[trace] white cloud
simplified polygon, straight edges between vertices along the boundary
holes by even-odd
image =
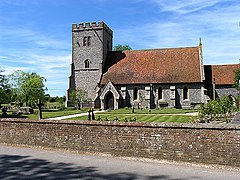
[[[197,46],[199,42],[199,38],[202,37],[203,43],[203,51],[204,59],[206,64],[217,64],[238,63],[238,59],[240,58],[240,41],[238,40],[240,36],[240,29],[239,25],[240,15],[240,6],[232,5],[218,5],[218,8],[213,8],[210,10],[205,9],[197,13],[184,14],[182,10],[195,5],[199,10],[220,2],[216,0],[211,2],[210,4],[203,0],[199,1],[181,1],[155,1],[162,5],[161,9],[183,13],[177,17],[173,15],[165,21],[159,20],[145,24],[140,24],[137,26],[132,26],[126,29],[116,31],[115,36],[116,44],[129,44],[133,49],[152,48],[176,47]]]
[[[210,0],[212,1],[206,0],[151,0],[155,3],[160,7],[161,11],[166,11],[175,12],[181,14],[185,14],[195,12],[204,9],[208,7],[211,7],[217,4],[217,3],[226,1],[228,0]]]
[[[45,34],[42,32],[34,30],[30,28],[15,27],[14,29],[6,27],[0,26],[0,35],[1,39],[0,44],[0,67],[4,70],[6,75],[13,73],[16,70],[21,70],[29,72],[35,72],[40,75],[47,79],[46,85],[49,89],[48,93],[52,95],[65,95],[65,91],[67,88],[69,71],[69,67],[71,62],[71,44],[66,39],[60,38],[54,34]]]

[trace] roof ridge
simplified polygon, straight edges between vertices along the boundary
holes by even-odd
[[[214,64],[210,66],[235,66],[239,65],[240,67],[240,64],[238,63],[234,64]]]
[[[176,49],[182,49],[195,48],[199,48],[199,46],[191,46],[187,47],[179,47],[169,48],[171,47],[167,48],[168,47],[164,48],[160,48],[146,49],[132,50],[125,50],[122,52],[129,51],[148,51],[161,50]]]

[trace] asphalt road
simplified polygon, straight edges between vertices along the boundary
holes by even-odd
[[[119,180],[133,180],[137,179],[146,180],[188,180],[192,179],[197,180],[201,179],[208,180],[206,179],[229,180],[240,180],[240,171],[236,170],[227,170],[211,168],[189,166],[181,164],[172,164],[164,162],[158,162],[147,160],[142,161],[130,159],[116,158],[108,156],[91,155],[71,153],[58,150],[33,149],[29,148],[0,145],[0,180],[19,179],[41,179],[48,180],[59,179],[57,180],[66,179],[79,179],[88,180],[92,179],[103,180],[110,180],[114,179]]]

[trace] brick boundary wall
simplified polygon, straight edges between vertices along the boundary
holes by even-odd
[[[209,164],[216,164],[240,167],[240,126],[227,124],[226,125],[208,124],[189,124],[167,123],[147,123],[133,122],[129,123],[117,122],[78,121],[58,121],[18,119],[0,119],[0,143],[15,144],[20,144],[34,146],[40,146],[50,148],[57,148],[82,152],[93,152],[109,154],[116,156],[135,157],[139,157],[170,160],[191,162]]]

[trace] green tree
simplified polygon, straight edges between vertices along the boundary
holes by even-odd
[[[43,77],[35,73],[24,72],[20,70],[18,70],[9,76],[10,78],[11,85],[14,93],[15,100],[18,102],[25,102],[26,104],[26,106],[34,106],[38,99],[45,99],[45,90],[47,90],[47,89],[44,84],[45,81],[46,83],[46,79]]]
[[[87,93],[86,91],[82,89],[79,89],[75,91],[74,89],[70,94],[70,100],[72,104],[73,105],[78,108],[82,107],[81,106],[82,101],[83,102],[87,102],[91,100],[89,99],[88,98]]]
[[[128,45],[123,45],[117,44],[119,45],[114,46],[114,51],[121,51],[128,50],[132,50],[132,48]]]
[[[240,91],[240,69],[238,69],[235,73],[234,83],[234,87],[239,91]],[[240,102],[240,97],[238,94],[237,99],[237,103],[238,101],[237,106],[239,110]]]
[[[234,87],[238,88],[239,90],[240,85],[239,80],[240,82],[240,69],[238,69],[235,73],[234,83]]]
[[[0,66],[0,104],[3,103],[10,103],[11,101],[11,91],[9,83],[8,85],[8,80],[6,76],[2,74],[4,72],[1,68]]]

